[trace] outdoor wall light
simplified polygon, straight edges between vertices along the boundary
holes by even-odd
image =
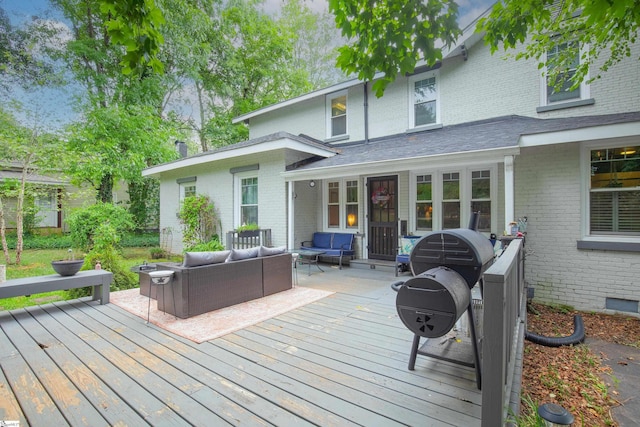
[[[314,180],[310,180],[309,182],[309,186],[312,188],[314,188],[316,184]]]
[[[351,227],[356,223],[356,215],[353,213],[351,213],[347,215],[347,222],[350,228]]]
[[[570,426],[574,421],[574,416],[561,406],[553,403],[548,403],[541,405],[538,409],[538,414],[545,422],[545,426],[551,427],[560,426]]]

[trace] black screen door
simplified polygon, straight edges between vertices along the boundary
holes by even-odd
[[[398,243],[397,226],[397,199],[396,195],[397,187],[397,176],[386,176],[382,177],[368,178],[367,183],[369,205],[368,228],[368,234],[369,238],[368,247],[368,258],[373,259],[394,260]]]

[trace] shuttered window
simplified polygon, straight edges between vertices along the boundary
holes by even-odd
[[[606,235],[610,234],[631,235],[640,235],[640,146],[632,146],[591,150],[590,220],[590,231],[592,235]]]

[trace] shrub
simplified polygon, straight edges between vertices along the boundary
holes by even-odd
[[[135,288],[138,284],[137,276],[132,272],[127,270],[124,266],[122,257],[116,248],[119,242],[119,236],[114,227],[108,223],[103,223],[94,230],[93,240],[94,244],[91,250],[85,258],[83,270],[93,269],[98,262],[101,264],[101,268],[109,271],[113,273],[113,281],[110,287],[110,291],[115,291]],[[91,291],[91,287],[67,290],[68,295],[72,298],[77,298],[90,295]]]
[[[185,249],[185,252],[197,252],[218,251],[226,249],[218,240],[219,239],[215,238],[206,243],[200,243],[189,247]]]
[[[76,210],[68,216],[67,221],[71,230],[71,237],[73,246],[87,252],[93,248],[94,242],[94,235],[98,227],[104,224],[109,224],[120,237],[134,228],[134,224],[131,216],[125,208],[106,203],[96,203],[96,204]]]
[[[180,221],[183,229],[183,247],[192,247],[199,244],[210,241],[216,234],[217,217],[213,203],[207,195],[197,195],[184,198],[179,214]]]

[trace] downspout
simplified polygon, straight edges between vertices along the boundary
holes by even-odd
[[[368,82],[365,81],[363,86],[364,90],[364,139],[366,145],[369,141],[369,124],[368,101]]]
[[[288,210],[287,216],[288,222],[288,231],[287,246],[290,250],[295,248],[295,224],[294,220],[295,214],[295,199],[296,197],[294,185],[296,183],[293,181],[288,181],[288,202],[287,206]]]

